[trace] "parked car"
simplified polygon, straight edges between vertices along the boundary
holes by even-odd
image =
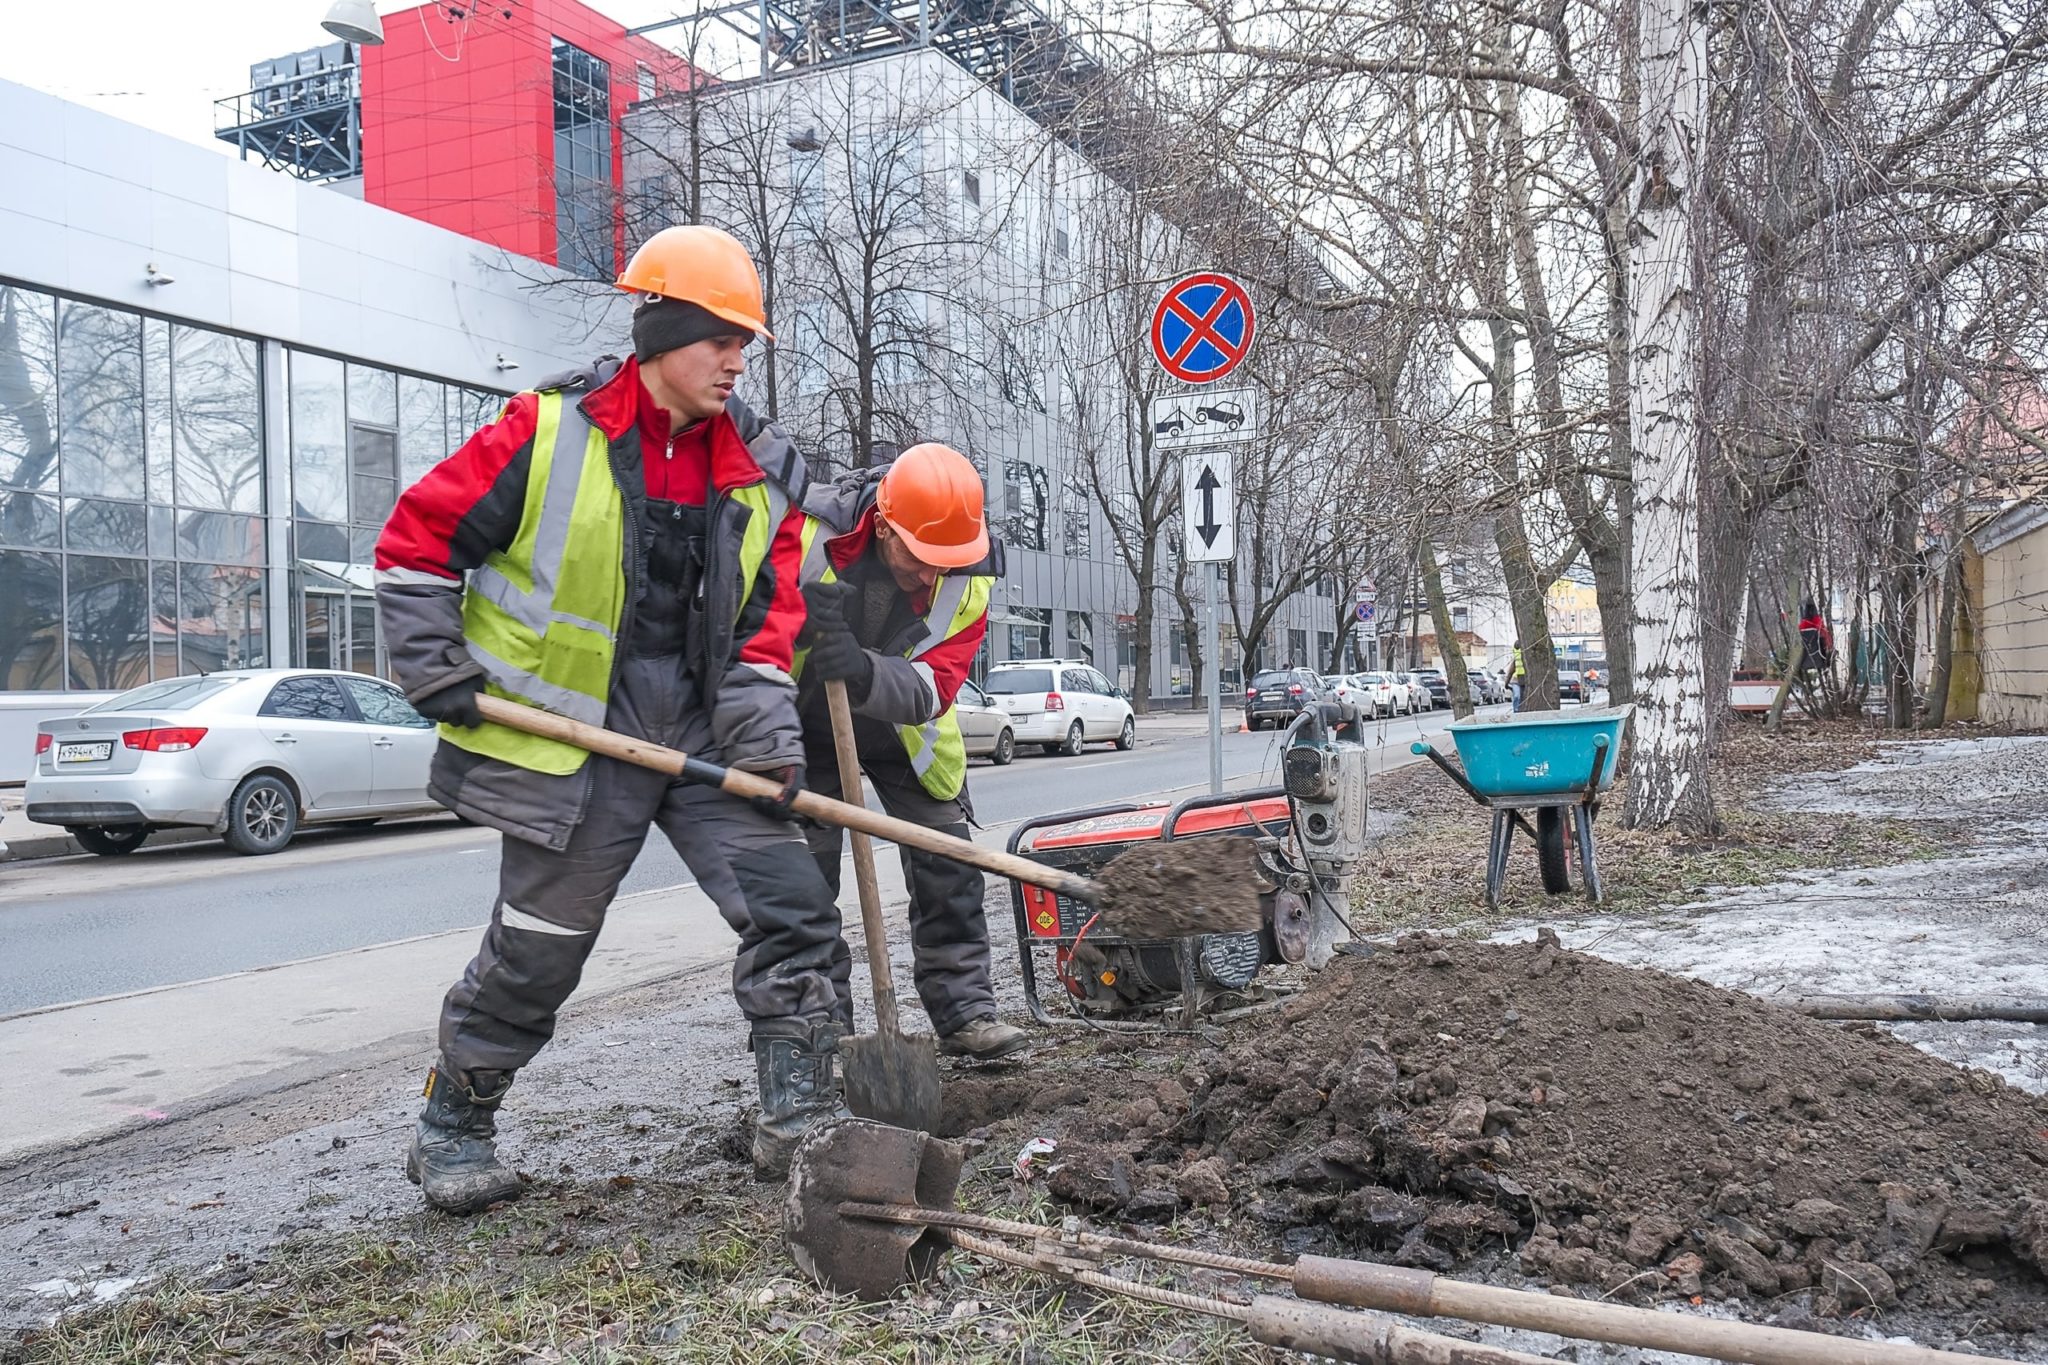
[[[1285,724],[1326,690],[1322,678],[1307,668],[1262,671],[1255,674],[1246,686],[1244,708],[1248,729],[1258,730],[1269,725],[1277,727]]]
[[[1581,674],[1575,670],[1561,670],[1558,675],[1560,701],[1575,701],[1583,703],[1586,699],[1586,691]]]
[[[1341,678],[1333,691],[1338,701],[1352,701],[1364,716],[1371,719],[1394,716],[1405,710],[1408,701],[1405,686],[1396,681],[1396,675],[1377,672],[1361,672]]]
[[[1126,695],[1085,661],[1060,659],[1012,660],[992,666],[981,689],[1007,716],[1017,743],[1039,743],[1047,753],[1081,754],[1086,743],[1106,741],[1127,752],[1135,746],[1135,715]]]
[[[1197,406],[1194,418],[1198,424],[1216,423],[1231,431],[1236,431],[1246,418],[1243,408],[1237,403],[1228,401],[1206,406]]]
[[[955,717],[962,734],[966,754],[970,757],[988,757],[995,766],[1005,766],[1014,759],[1016,739],[1008,713],[970,680],[963,680],[954,702]]]
[[[1407,688],[1409,695],[1409,709],[1412,714],[1434,709],[1434,699],[1422,677],[1416,672],[1406,672],[1394,675],[1397,681]]]
[[[386,817],[438,810],[425,789],[436,740],[435,725],[413,709],[398,688],[378,678],[335,671],[261,669],[188,676],[151,683],[38,727],[35,764],[24,794],[25,813],[32,821],[65,827],[89,852],[111,856],[132,852],[158,827],[212,827],[239,854],[267,854],[283,849],[303,825],[338,822],[368,825]]]
[[[1424,668],[1415,671],[1430,693],[1432,707],[1447,707],[1451,706],[1448,680],[1440,669]]]
[[[1504,672],[1484,671],[1480,675],[1488,704],[1505,704],[1511,700],[1511,692]]]

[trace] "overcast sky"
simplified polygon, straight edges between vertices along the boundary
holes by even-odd
[[[318,26],[330,0],[92,0],[88,3],[6,1],[5,38],[0,40],[0,79],[17,82],[231,155],[235,149],[213,137],[214,100],[246,90],[250,63],[334,41]],[[631,27],[695,9],[692,0],[583,0],[587,5]],[[413,0],[379,0],[377,8],[393,22],[420,23]],[[427,20],[445,31],[445,19],[435,15]]]

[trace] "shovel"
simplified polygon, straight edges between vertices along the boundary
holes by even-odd
[[[847,1102],[855,1115],[905,1129],[928,1132],[936,1129],[941,1107],[940,1081],[934,1044],[928,1036],[907,1037],[901,1030],[872,846],[866,833],[852,829],[849,834],[873,992],[876,1033],[846,1036],[839,1044]],[[832,723],[842,796],[850,803],[864,808],[864,788],[847,693],[843,680],[827,679],[824,685]]]
[[[1220,837],[1140,844],[1110,860],[1099,881],[1050,866],[812,792],[800,790],[790,803],[794,811],[809,818],[943,856],[966,865],[1098,907],[1105,921],[1102,932],[1133,938],[1163,938],[1199,933],[1257,930],[1262,923],[1259,894],[1269,888],[1257,866],[1250,838]],[[629,738],[590,724],[487,694],[478,696],[479,711],[491,722],[717,788],[742,799],[780,797],[781,785],[758,774],[727,768],[651,742]]]

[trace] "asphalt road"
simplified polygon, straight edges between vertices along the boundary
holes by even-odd
[[[165,846],[114,859],[85,856],[0,865],[0,1014],[238,972],[486,922],[494,894],[498,835],[438,816],[360,831],[310,831],[279,855],[239,857],[212,841]],[[970,768],[970,790],[981,824],[1000,825],[1048,811],[1095,805],[1207,782],[1207,749],[1201,736],[1144,739],[1129,754],[1096,747],[1076,759],[1025,753],[1004,769],[977,759]],[[1277,736],[1262,732],[1224,736],[1225,784],[1250,786],[1277,781]],[[654,835],[629,874],[621,893],[653,891],[689,884],[691,874],[659,834]],[[1417,726],[1405,719],[1376,728],[1388,747],[1404,749]]]

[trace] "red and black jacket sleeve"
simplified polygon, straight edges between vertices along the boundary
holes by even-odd
[[[514,395],[498,419],[480,430],[401,495],[380,536],[375,552],[377,601],[393,671],[409,698],[420,698],[483,672],[465,646],[461,605],[464,573],[512,543],[522,517],[537,417],[537,395],[530,392]]]
[[[800,582],[804,517],[801,507],[792,502],[774,531],[735,627],[735,657],[738,663],[761,671],[772,671],[787,680],[792,664],[797,638],[806,620]]]

